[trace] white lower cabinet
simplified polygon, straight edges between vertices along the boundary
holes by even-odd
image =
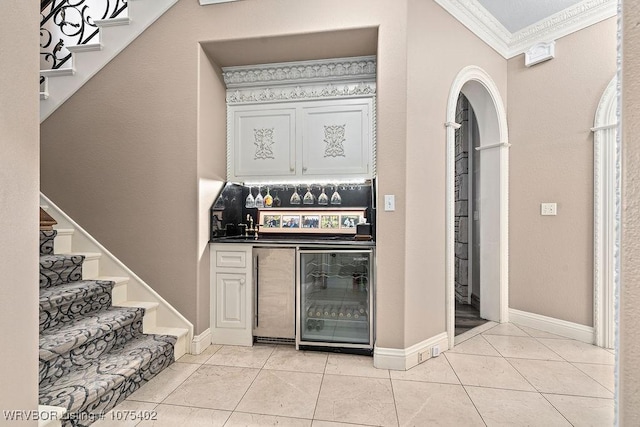
[[[211,321],[212,343],[218,344],[253,346],[252,324],[252,278],[251,257],[252,245],[212,244],[210,248],[211,274]]]

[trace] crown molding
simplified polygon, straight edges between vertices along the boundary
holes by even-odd
[[[506,58],[506,54],[509,49],[509,45],[512,34],[489,12],[475,0],[434,0],[438,4],[491,47]]]
[[[228,89],[237,88],[248,88],[271,87],[282,85],[294,85],[325,84],[337,81],[342,83],[353,82],[375,82],[376,76],[376,56],[356,57],[268,64],[230,67],[223,67],[223,79]]]
[[[364,96],[370,97],[376,95],[376,86],[375,82],[360,82],[358,83],[350,83],[335,85],[331,83],[315,85],[281,86],[273,87],[246,88],[228,89],[226,99],[228,105],[252,104],[308,100],[314,100],[338,98],[363,97]]]
[[[505,58],[509,59],[526,51],[533,45],[540,42],[549,42],[585,28],[617,14],[617,2],[613,0],[585,0],[520,30],[514,33],[509,32],[497,19],[475,0],[434,0],[442,7],[481,39]]]

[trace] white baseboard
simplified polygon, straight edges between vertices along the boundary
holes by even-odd
[[[594,344],[594,328],[587,326],[541,315],[522,311],[514,309],[509,309],[510,322],[516,324],[536,329],[564,337],[573,339],[587,343]]]
[[[207,329],[200,334],[193,337],[190,348],[190,354],[195,355],[201,354],[211,343],[212,339],[211,329]]]
[[[43,405],[38,405],[38,427],[55,427],[62,426],[62,421],[63,415],[67,412],[67,408],[53,406]]]
[[[448,349],[448,337],[446,331],[414,345],[408,348],[404,349],[383,348],[376,346],[374,349],[374,366],[381,369],[400,370],[407,370],[418,364],[418,354],[435,346],[439,346],[441,352]],[[431,351],[428,352],[430,358]]]

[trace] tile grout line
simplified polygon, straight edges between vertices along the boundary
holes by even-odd
[[[533,337],[535,338],[534,339],[546,348],[548,349],[560,357],[562,360],[567,362],[570,363],[569,361],[557,352],[550,347],[548,346],[538,338]]]
[[[566,363],[574,368],[602,387],[607,391],[612,393],[608,388],[573,364],[582,362],[572,362],[565,358],[557,352],[552,349],[539,339],[535,337],[531,337],[562,359],[562,360],[535,359],[528,359],[512,357],[508,359],[526,360],[548,362],[553,362]],[[524,377],[524,376],[505,356],[505,360],[507,360],[520,375]],[[573,395],[569,395],[568,396],[589,397],[593,397],[595,396]],[[540,391],[534,386],[535,389],[541,394],[544,392]],[[567,338],[566,341],[576,341],[571,339]],[[596,365],[602,365],[601,363]],[[611,366],[609,365],[603,365],[606,366]],[[524,378],[528,381],[528,379]]]
[[[568,425],[573,425],[549,400],[543,395],[541,391],[537,389],[537,387],[529,381],[529,379],[524,376],[511,362],[508,358],[503,356],[502,358],[530,385],[536,391],[532,392],[535,393],[550,404],[553,409],[564,419],[570,424]],[[533,338],[538,343],[543,345],[545,348],[549,348],[546,346],[536,338],[532,336],[522,329],[518,328],[524,332],[529,338]],[[503,354],[489,341],[485,337],[485,341],[486,341],[501,355]],[[558,354],[558,356],[564,361],[564,358]],[[556,354],[552,349],[548,349]],[[465,391],[468,393],[465,386]]]
[[[325,365],[323,370],[322,375],[320,386],[318,390],[318,393],[312,416],[312,420],[311,425],[313,425],[313,421],[315,420],[315,417],[323,384],[326,373],[326,369],[327,369],[329,355],[327,355],[327,357],[325,361]]]
[[[395,397],[395,393],[393,383],[390,372],[389,373],[389,381],[391,388],[392,397],[394,405],[394,410],[395,412],[397,425],[400,426],[400,422],[399,417],[397,406],[397,401]]]
[[[166,403],[164,403],[169,396],[173,393],[198,371],[205,364],[200,364],[200,366],[196,369],[174,388],[163,398],[158,402],[150,402],[138,400],[136,401],[140,402],[149,403],[153,403],[157,406],[153,409],[156,409],[159,405],[164,404]],[[129,397],[124,401],[129,400],[135,401],[137,400],[129,399]],[[132,395],[135,394],[134,392]],[[176,363],[178,362],[173,362]]]
[[[204,366],[216,366],[214,365],[208,365],[206,362],[212,358],[216,353],[225,346],[221,346],[212,353],[212,355],[204,362],[200,363],[188,363],[190,364],[196,364],[201,366],[196,369],[162,399],[160,403],[150,402],[151,403],[155,403],[154,411],[161,405],[172,406],[210,410],[229,412],[229,414],[223,425],[224,426],[226,424],[233,413],[233,411],[224,410],[202,407],[195,406],[191,405],[181,405],[169,403],[165,403],[166,399],[188,380],[190,378],[201,368]],[[189,362],[180,362],[176,361],[173,363],[187,363]]]
[[[524,374],[518,370],[516,366],[510,362],[512,361],[505,357],[504,359],[523,379],[539,394],[543,393],[527,378],[526,378]]]
[[[471,402],[474,408],[480,417],[483,423],[487,426],[487,424],[482,415],[478,409],[475,403],[469,394],[465,386],[462,382],[454,368],[446,356],[446,354],[444,354],[447,363],[454,373],[454,374],[460,383],[465,393]]]
[[[272,350],[269,354],[265,359],[264,363],[262,365],[259,369],[256,375],[234,407],[229,417],[230,419],[234,412],[235,413],[238,407],[256,380],[260,375],[269,359],[273,354],[274,353],[277,346],[277,345],[272,346]],[[228,420],[225,422],[225,426],[227,424]],[[245,369],[247,368],[242,368]]]
[[[570,364],[575,368],[586,375],[594,381],[600,385],[608,391],[612,393],[615,393],[603,384],[598,380],[590,375],[586,372],[585,372],[577,366],[575,366],[575,363],[583,363],[581,362],[567,362]],[[612,366],[610,365],[596,365],[599,366]]]
[[[548,400],[544,394],[540,393],[539,393],[543,399],[549,403],[567,422],[572,426],[574,426],[574,424],[568,419],[567,418],[552,402]]]

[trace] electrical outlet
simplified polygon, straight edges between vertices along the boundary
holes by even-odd
[[[395,211],[395,196],[393,195],[384,195],[384,210],[387,211]]]
[[[436,357],[440,355],[440,349],[438,345],[435,345],[435,346],[431,348],[431,355],[432,357]]]
[[[429,350],[424,350],[426,351],[419,352],[418,355],[418,363],[422,363],[428,359],[429,357]]]
[[[552,216],[557,215],[557,203],[541,203],[541,215],[546,216]]]

